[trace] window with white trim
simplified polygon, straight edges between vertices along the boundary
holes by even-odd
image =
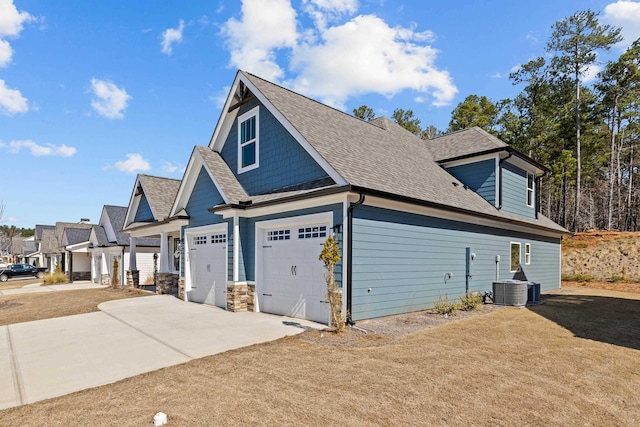
[[[226,234],[217,234],[215,235],[211,235],[211,242],[212,244],[219,243],[226,243]]]
[[[327,235],[327,226],[308,226],[310,227],[298,228],[298,239],[321,238],[325,238]]]
[[[279,230],[274,230],[268,231],[267,236],[267,241],[273,241],[290,240],[290,229],[283,229]]]
[[[259,107],[256,107],[238,118],[238,173],[242,173],[257,168],[259,164]]]
[[[521,243],[510,242],[510,272],[516,272],[520,268],[521,258]]]
[[[535,186],[535,177],[533,174],[527,173],[527,206],[532,207],[534,206],[535,196],[534,198],[535,192],[534,193]]]
[[[202,245],[207,243],[207,236],[195,236],[194,239],[194,244],[197,245]]]
[[[530,265],[531,261],[531,245],[530,243],[526,243],[525,246],[525,265]]]

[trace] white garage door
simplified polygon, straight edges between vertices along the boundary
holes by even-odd
[[[324,278],[326,271],[322,262],[318,259],[325,240],[328,235],[329,226],[326,222],[310,225],[288,226],[265,230],[262,234],[262,278],[261,303],[261,311],[326,323],[329,319],[329,307],[326,301],[326,286]]]
[[[227,274],[226,270],[227,262],[227,235],[223,232],[209,232],[191,235],[189,245],[189,261],[191,277],[191,291],[190,300],[196,302],[210,304],[214,304],[220,307],[226,308],[226,290]]]

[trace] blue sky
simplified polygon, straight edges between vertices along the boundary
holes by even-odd
[[[495,101],[518,94],[507,77],[515,67],[543,54],[553,23],[587,7],[601,13],[600,22],[621,26],[626,40],[601,59],[613,58],[640,35],[640,1],[561,0],[528,2],[508,0],[485,1],[291,0],[197,1],[180,2],[120,0],[102,1],[0,0],[0,200],[6,204],[2,224],[24,227],[88,218],[97,223],[103,204],[127,206],[137,172],[181,179],[194,145],[207,145],[220,114],[220,109],[238,67],[346,111],[366,103],[379,115],[390,115],[395,108],[411,109],[423,123],[446,129],[452,109],[469,94],[484,95]]]

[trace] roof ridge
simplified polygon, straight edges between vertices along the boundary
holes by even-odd
[[[315,103],[324,108],[330,109],[353,119],[376,126],[368,122],[346,112],[334,107],[330,105],[325,104],[311,97],[295,91],[276,83],[267,80],[263,78],[244,70],[240,70],[241,73],[254,77],[258,79],[271,85],[275,86],[288,92],[292,94],[309,100]],[[385,115],[380,117],[386,117]]]

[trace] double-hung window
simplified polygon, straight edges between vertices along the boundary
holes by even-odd
[[[525,265],[530,265],[531,261],[531,244],[529,243],[525,243]]]
[[[238,173],[245,172],[257,168],[259,164],[259,106],[238,117]]]
[[[534,206],[535,196],[534,198],[535,192],[534,193],[535,186],[535,177],[533,174],[527,173],[527,206],[532,207]]]
[[[516,272],[520,268],[521,256],[521,247],[520,243],[514,242],[510,242],[510,272]]]

